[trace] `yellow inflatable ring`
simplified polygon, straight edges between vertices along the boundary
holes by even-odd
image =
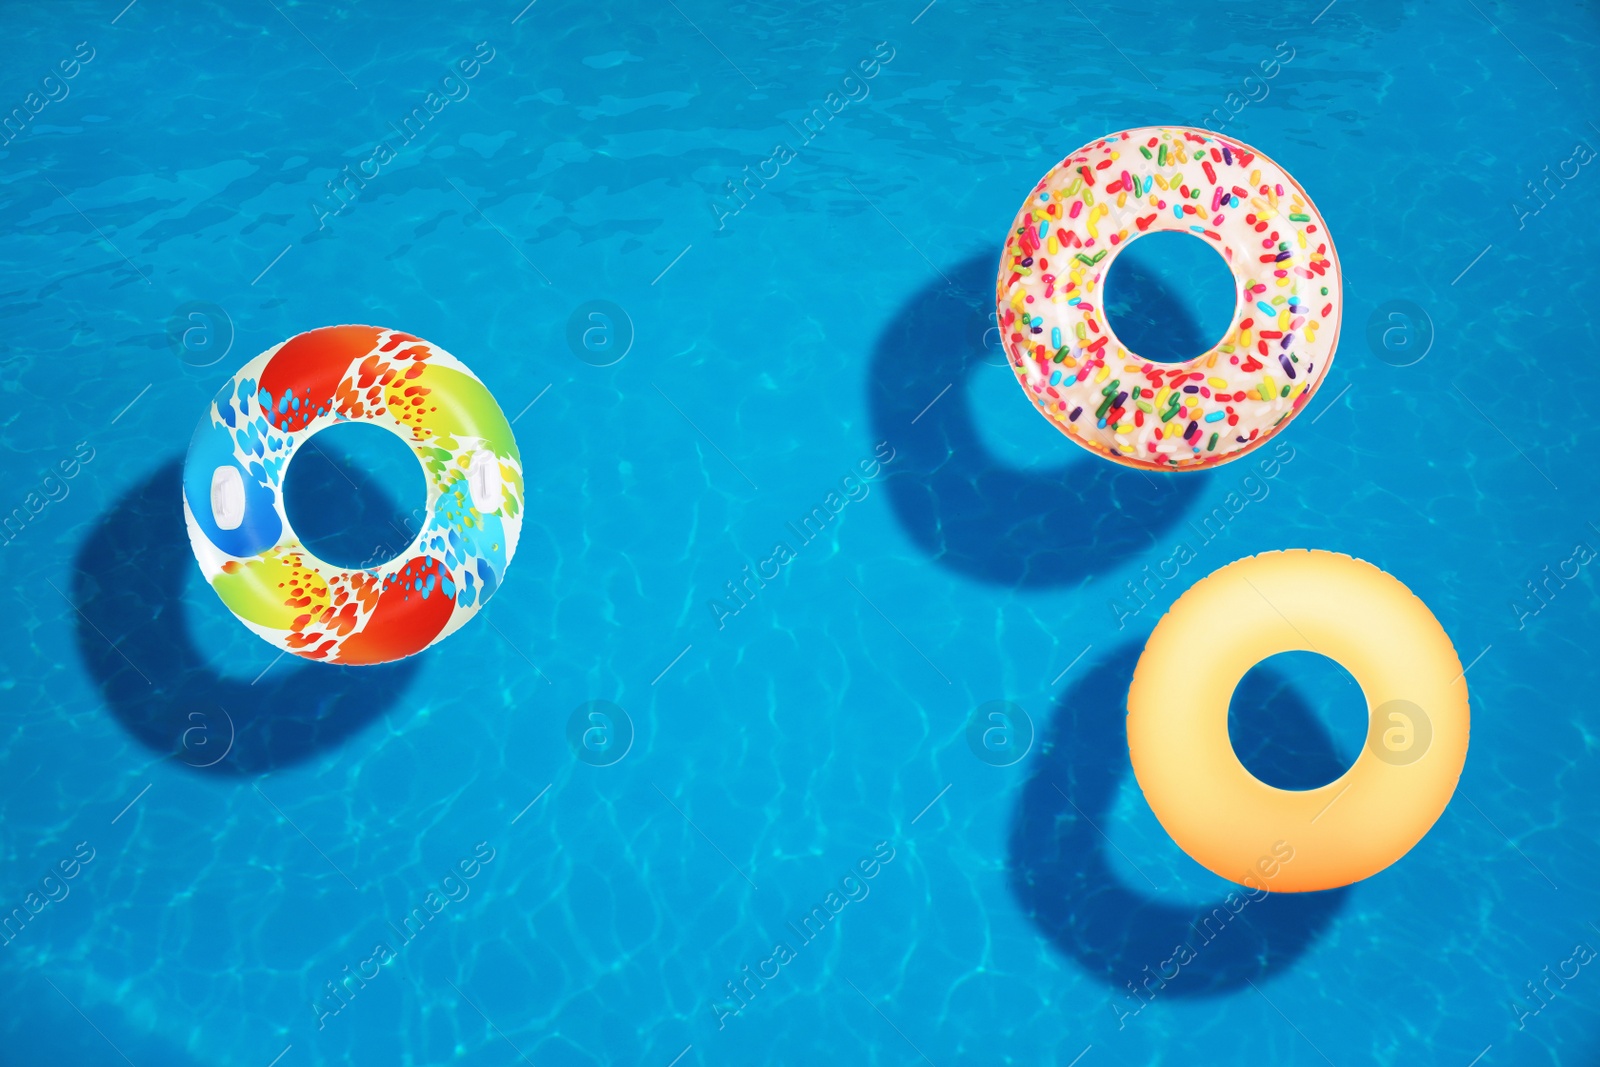
[[[1320,891],[1361,881],[1396,862],[1426,834],[1450,802],[1464,764],[1469,740],[1469,706],[1463,669],[1451,642],[1429,609],[1395,578],[1369,563],[1324,550],[1273,551],[1237,561],[1202,579],[1180,596],[1151,633],[1135,671],[1128,698],[1127,732],[1132,766],[1145,798],[1170,837],[1193,859],[1225,879],[1275,892]],[[1232,749],[1228,732],[1229,703],[1236,685],[1252,666],[1273,654],[1307,650],[1334,659],[1356,679],[1369,706],[1368,736],[1361,755],[1342,777],[1315,790],[1293,791],[1271,787],[1249,774]]]

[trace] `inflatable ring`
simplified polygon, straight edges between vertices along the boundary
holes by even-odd
[[[1016,217],[1003,251],[997,282],[997,312],[1012,367],[1033,404],[1071,440],[1115,462],[1142,468],[1191,470],[1230,461],[1261,445],[1305,406],[1328,371],[1338,338],[1343,303],[1338,260],[1321,217],[1305,192],[1283,169],[1253,148],[1203,130],[1158,126],[1116,133],[1073,152],[1040,180]],[[1237,305],[1229,329],[1213,349],[1182,363],[1156,363],[1126,350],[1103,317],[1103,282],[1118,253],[1139,236],[1154,231],[1179,231],[1203,238],[1225,258],[1236,282]]]
[[[273,644],[308,659],[350,664],[382,663],[411,655],[451,634],[478,611],[499,586],[519,540],[523,502],[522,466],[510,425],[487,388],[463,364],[441,349],[409,334],[377,327],[344,324],[301,333],[251,360],[219,390],[191,440],[184,467],[184,503],[191,544],[203,573],[226,605],[246,626]],[[407,443],[423,467],[428,487],[425,518],[416,539],[399,557],[372,568],[341,569],[316,558],[300,544],[287,519],[282,500],[283,475],[299,447],[321,429],[351,419],[385,427]]]
[[[1128,695],[1127,737],[1135,776],[1151,809],[1173,840],[1196,861],[1228,880],[1291,893],[1351,885],[1395,863],[1429,831],[1452,797],[1469,747],[1469,707],[1463,670],[1451,642],[1431,612],[1400,581],[1367,563],[1323,550],[1268,552],[1232,563],[1196,583],[1179,597],[1149,636]],[[1340,663],[1357,680],[1369,706],[1368,736],[1362,753],[1344,776],[1315,790],[1295,791],[1270,787],[1249,774],[1231,747],[1228,730],[1229,702],[1236,685],[1252,665],[1285,651],[1315,651]]]

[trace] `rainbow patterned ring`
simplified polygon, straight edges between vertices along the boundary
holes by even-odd
[[[235,616],[262,639],[305,658],[339,664],[374,664],[405,658],[445,638],[473,616],[501,584],[519,539],[525,491],[520,456],[510,425],[490,392],[461,362],[438,347],[406,333],[372,326],[342,325],[303,332],[249,361],[219,390],[191,440],[183,471],[185,513],[192,547],[205,577]],[[427,483],[426,513],[418,535],[400,556],[371,568],[343,569],[322,561],[300,544],[283,511],[283,477],[297,449],[320,430],[345,421],[362,421],[388,429],[405,441],[421,463]]]
[[[1280,166],[1250,145],[1206,131],[1182,127],[1148,127],[1111,134],[1069,154],[1036,184],[1014,220],[1002,254],[996,288],[998,319],[1011,366],[1035,408],[1072,441],[1116,463],[1152,470],[1195,470],[1231,461],[1262,445],[1303,409],[1326,376],[1337,346],[1343,302],[1339,262],[1322,217],[1300,185]],[[1210,350],[1182,363],[1156,363],[1125,349],[1105,318],[1103,283],[1118,254],[1141,235],[1158,231],[1183,232],[1202,239],[1222,255],[1235,279],[1236,306],[1228,331]]]

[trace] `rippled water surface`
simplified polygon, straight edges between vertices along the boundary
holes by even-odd
[[[198,1067],[420,1064],[987,1064],[1580,1065],[1600,1062],[1600,915],[1595,664],[1594,300],[1600,281],[1600,16],[1593,3],[1059,4],[598,5],[79,1],[4,7],[0,213],[0,511],[20,515],[0,552],[6,638],[0,652],[0,909],[14,915],[0,953],[0,1063]],[[1347,312],[1331,378],[1283,437],[1287,459],[1165,479],[1113,468],[1072,447],[1025,404],[987,329],[998,246],[1023,195],[1055,159],[1104,133],[1145,124],[1222,124],[1293,172],[1327,218],[1345,273]],[[1431,833],[1398,865],[1344,891],[1252,902],[1166,984],[1144,984],[1230,888],[1179,852],[1146,807],[1128,768],[1121,703],[1143,638],[1182,588],[1235,558],[1276,547],[1325,547],[1380,564],[1431,606],[1469,668],[1473,743],[1458,793]],[[512,415],[528,475],[528,525],[507,581],[481,619],[419,658],[368,670],[288,662],[233,621],[193,566],[177,490],[183,451],[208,398],[238,364],[298,331],[336,322],[378,322],[434,340],[470,364]],[[1236,699],[1233,737],[1263,778],[1310,785],[1336,776],[1360,748],[1360,708],[1340,671],[1290,657],[1251,672]],[[1155,260],[1114,296],[1180,351],[1209,342],[1215,313],[1184,272]],[[1009,701],[1032,721],[1032,749],[1009,767],[975,758],[967,720],[987,701]],[[309,485],[352,526],[406,515],[379,471]],[[1142,606],[1126,593],[1183,540],[1196,558]]]

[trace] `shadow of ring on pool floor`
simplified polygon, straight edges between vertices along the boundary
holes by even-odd
[[[1137,1011],[1146,987],[1157,998],[1226,994],[1291,966],[1332,922],[1346,899],[1347,888],[1311,893],[1269,893],[1250,901],[1241,887],[1235,900],[1249,900],[1235,911],[1222,899],[1187,907],[1163,902],[1129,884],[1114,870],[1108,856],[1111,812],[1123,775],[1132,773],[1126,746],[1126,696],[1143,642],[1123,644],[1079,678],[1060,700],[1054,720],[1045,731],[1032,774],[1023,788],[1009,843],[1012,890],[1034,924],[1061,950],[1109,985],[1118,1014]],[[1253,752],[1252,767],[1298,789],[1323,783],[1343,772],[1329,736],[1307,706],[1273,669],[1257,667],[1242,680],[1231,707],[1233,737],[1267,738]],[[1177,967],[1179,945],[1188,945],[1193,958]]]
[[[1149,473],[1108,462],[1062,437],[1059,442],[1060,466],[1035,471],[1004,466],[981,441],[966,394],[967,377],[979,366],[1006,360],[991,333],[997,259],[986,253],[970,257],[949,272],[951,283],[935,282],[913,294],[884,325],[876,344],[868,387],[875,439],[887,440],[899,455],[885,482],[895,514],[911,538],[936,561],[964,575],[1003,586],[1038,588],[1077,584],[1090,575],[1112,571],[1127,558],[1151,547],[1180,520],[1204,482],[1203,473]],[[1165,324],[1175,346],[1201,352],[1208,344],[1183,303],[1148,271],[1129,271],[1117,298],[1138,306],[1151,321]],[[1012,420],[1043,419],[1018,388]],[[952,384],[951,395],[926,406]]]
[[[207,773],[254,775],[304,760],[338,743],[386,712],[395,702],[418,669],[417,657],[389,665],[350,667],[311,663],[287,655],[254,683],[221,676],[191,638],[183,603],[186,585],[199,577],[184,521],[180,460],[175,458],[120,498],[100,521],[76,554],[72,588],[79,651],[114,715],[135,738],[152,750]],[[329,508],[350,508],[350,487],[326,478],[316,490]],[[358,486],[356,496],[370,498],[374,488]]]

